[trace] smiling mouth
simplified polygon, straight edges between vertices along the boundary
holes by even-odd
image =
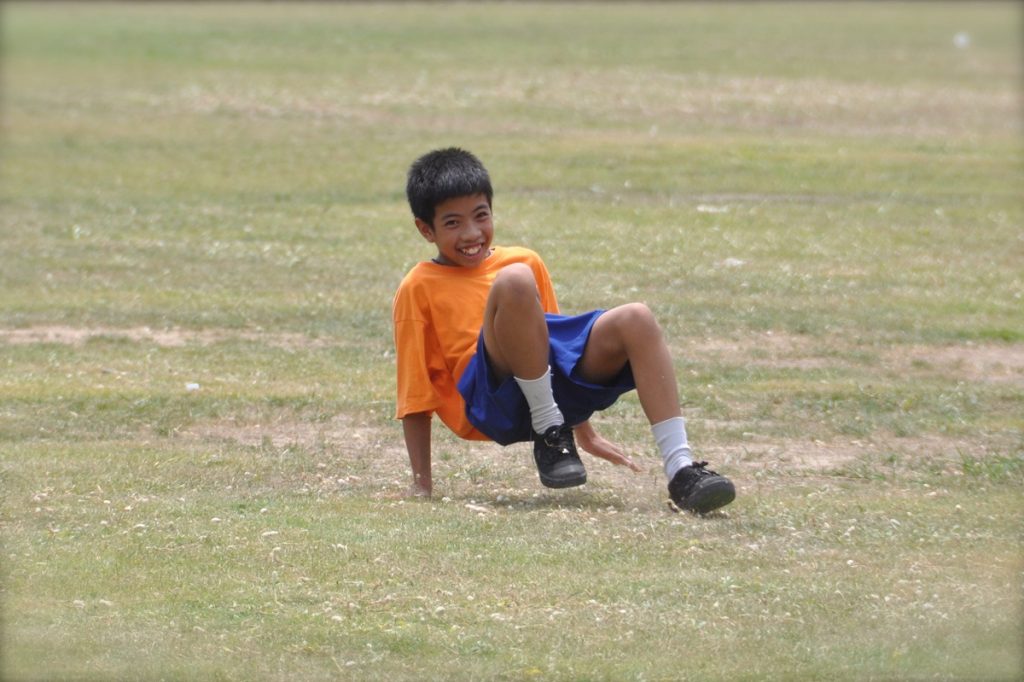
[[[459,250],[462,254],[468,257],[473,257],[478,255],[482,250],[483,246],[478,244],[473,246],[467,247]]]

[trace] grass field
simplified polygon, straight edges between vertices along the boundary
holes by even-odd
[[[1024,668],[1024,147],[1021,136],[1021,5],[1012,3],[479,4],[3,4],[0,178],[0,595],[2,680],[675,679],[1021,679]],[[405,270],[433,254],[415,233],[403,196],[405,168],[419,153],[452,143],[474,150],[491,168],[498,243],[529,245],[544,255],[567,313],[643,299],[655,310],[672,345],[692,442],[701,457],[736,481],[740,495],[726,513],[703,519],[671,513],[650,432],[632,395],[595,420],[599,432],[623,444],[645,469],[638,475],[589,459],[590,484],[567,492],[540,488],[527,446],[470,445],[438,435],[433,501],[405,499],[409,474],[395,409],[389,299]]]

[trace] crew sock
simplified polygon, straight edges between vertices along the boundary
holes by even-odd
[[[660,451],[663,459],[666,476],[670,482],[677,472],[681,469],[692,464],[692,453],[688,443],[684,418],[680,416],[666,420],[652,426],[651,429]]]
[[[529,406],[533,431],[541,435],[552,426],[561,426],[564,422],[564,417],[560,411],[554,399],[552,388],[550,366],[542,376],[531,380],[513,377],[523,393]]]

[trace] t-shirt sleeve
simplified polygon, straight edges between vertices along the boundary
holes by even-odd
[[[445,371],[443,367],[434,367],[432,362],[439,358],[439,352],[432,352],[430,340],[426,332],[426,326],[422,321],[406,320],[395,322],[395,331],[397,370],[397,393],[396,418],[400,419],[408,414],[422,412],[434,412],[441,404],[441,399],[431,380],[431,376]]]
[[[543,310],[547,313],[554,313],[556,314],[560,312],[557,300],[551,279],[548,271],[542,259],[537,255],[531,264],[537,284]]]
[[[441,405],[442,400],[431,378],[446,371],[437,341],[429,322],[415,304],[409,292],[401,290],[396,294],[393,310],[394,340],[396,352],[397,384],[396,418],[400,419],[409,414],[421,412],[433,412]]]

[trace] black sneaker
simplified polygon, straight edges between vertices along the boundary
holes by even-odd
[[[691,465],[683,468],[678,471],[668,485],[670,497],[678,508],[700,514],[705,514],[731,503],[735,498],[735,487],[729,479],[705,468],[708,462],[695,462]]]
[[[565,424],[548,428],[543,435],[534,433],[534,456],[541,482],[544,486],[552,488],[565,488],[583,485],[587,479],[585,469],[578,455],[571,426]]]

